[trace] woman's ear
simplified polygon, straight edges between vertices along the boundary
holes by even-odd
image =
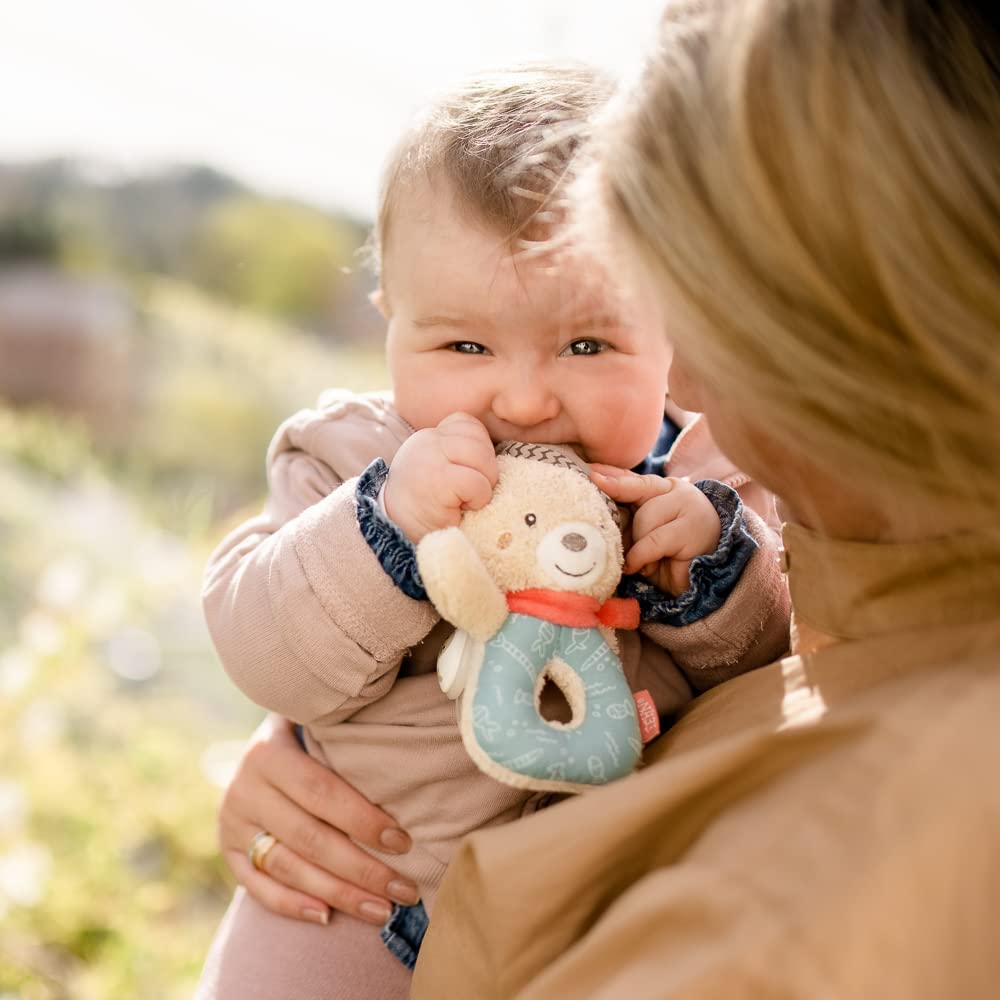
[[[387,322],[391,317],[391,310],[388,303],[388,300],[382,287],[379,287],[369,295],[369,300],[376,309]]]

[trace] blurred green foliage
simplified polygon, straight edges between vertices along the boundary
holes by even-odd
[[[197,233],[190,270],[198,285],[233,302],[261,312],[309,323],[333,311],[349,280],[341,269],[350,261],[357,244],[356,232],[334,224],[329,217],[307,205],[248,196],[232,198],[217,205],[208,215]]]
[[[134,360],[142,387],[136,413],[122,433],[97,449],[118,479],[138,496],[149,514],[165,526],[188,537],[258,500],[265,488],[264,455],[278,424],[296,410],[315,404],[321,390],[335,385],[360,390],[386,386],[387,377],[382,349],[331,346],[274,321],[212,299],[183,283],[157,278],[145,283],[140,305],[142,330]]]
[[[337,309],[347,301],[362,299],[370,279],[358,265],[357,252],[365,240],[367,226],[342,213],[330,213],[300,202],[257,194],[229,175],[203,165],[179,166],[133,176],[120,176],[68,158],[23,164],[0,164],[0,262],[47,261],[84,272],[113,270],[131,276],[155,275],[183,280],[239,306],[269,314],[322,333],[356,339],[372,329],[354,330],[338,320]]]
[[[59,259],[60,249],[60,234],[51,220],[42,214],[23,213],[2,221],[0,225],[0,260],[55,261]]]
[[[256,713],[217,683],[211,653],[197,615],[197,568],[201,553],[149,524],[136,504],[100,472],[81,435],[69,434],[66,447],[79,446],[75,466],[24,460],[34,444],[42,450],[55,429],[51,422],[2,414],[3,440],[18,444],[17,455],[0,448],[0,757],[4,762],[0,798],[0,990],[29,1000],[189,996],[205,948],[229,891],[215,851],[212,815],[218,794],[203,772],[201,756],[216,740],[244,735]]]
[[[173,1000],[190,996],[208,945],[232,889],[216,853],[214,816],[219,782],[260,712],[233,689],[217,664],[202,622],[198,595],[201,571],[210,548],[233,521],[258,509],[264,490],[264,449],[278,422],[332,384],[371,389],[386,384],[381,355],[326,348],[314,338],[217,302],[181,283],[150,278],[142,286],[135,335],[137,401],[126,426],[105,433],[51,412],[0,410],[0,761],[0,995],[35,1000]]]

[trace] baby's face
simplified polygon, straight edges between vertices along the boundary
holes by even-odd
[[[382,303],[389,321],[387,355],[398,411],[416,430],[435,426],[450,413],[463,410],[481,420],[495,442],[506,439],[572,445],[587,461],[629,467],[643,459],[655,441],[662,419],[670,355],[659,327],[634,323],[596,266],[575,259],[554,268],[551,259],[514,257],[496,234],[470,221],[469,214],[455,207],[447,193],[429,188],[406,196],[394,215],[386,255],[386,287]]]

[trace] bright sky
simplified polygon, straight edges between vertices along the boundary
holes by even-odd
[[[426,97],[469,72],[528,58],[568,56],[596,63],[618,73],[630,73],[648,42],[663,0],[501,0],[485,3],[467,0],[172,0],[168,3],[145,0],[0,0],[0,160],[72,154],[125,167],[188,161],[208,162],[273,192],[290,194],[371,216],[380,166],[388,148]]]

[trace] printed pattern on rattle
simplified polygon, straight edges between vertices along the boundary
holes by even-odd
[[[641,756],[642,745],[634,700],[617,658],[598,629],[559,625],[528,615],[513,613],[487,645],[470,706],[472,726],[478,746],[498,766],[543,781],[600,785],[631,773]],[[566,724],[547,721],[539,714],[536,700],[547,675],[562,689],[573,711],[573,719]]]

